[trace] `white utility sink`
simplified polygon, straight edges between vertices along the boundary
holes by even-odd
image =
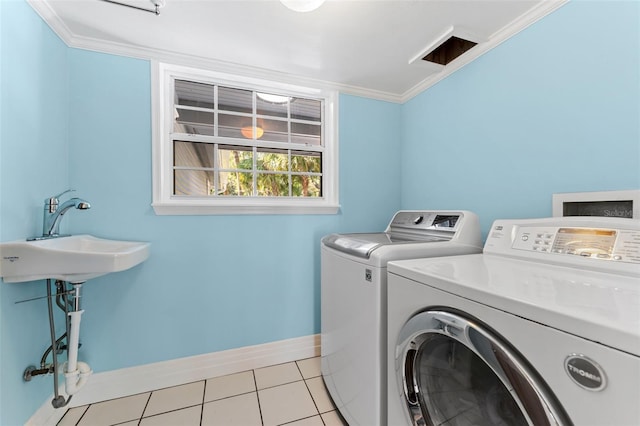
[[[70,282],[83,282],[89,279],[110,273],[126,270],[146,260],[149,256],[150,244],[145,242],[120,241],[97,238],[90,235],[76,235],[31,241],[22,240],[4,243],[0,243],[0,276],[7,282],[21,282],[45,279],[57,279]]]

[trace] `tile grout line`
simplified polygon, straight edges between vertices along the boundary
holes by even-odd
[[[256,398],[258,405],[260,416],[260,421],[262,426],[264,426],[264,420],[262,412],[262,409],[260,401],[260,397],[258,392],[257,383],[255,372],[255,369],[252,369],[251,371],[254,383]]]
[[[152,391],[150,392],[146,402],[139,419],[138,420],[138,426],[139,426],[141,422],[144,417],[145,412],[148,407],[152,396],[154,391]]]
[[[82,419],[86,414],[87,413],[90,406],[90,405],[91,404],[87,405],[84,411],[78,420],[75,424],[76,426],[79,425]],[[65,414],[66,415],[69,411],[70,410],[69,408]],[[64,416],[63,417],[64,419]]]
[[[317,412],[319,416],[320,412],[320,411],[311,391],[307,383],[307,379],[305,378],[303,373],[297,361],[295,361],[296,366],[302,378],[306,388],[310,395],[315,407]]]
[[[294,420],[284,423],[282,423],[276,426],[284,426],[289,425],[296,422],[303,420],[310,419],[316,417],[320,417],[321,422],[324,424],[322,417],[318,414],[310,416],[309,416]]]
[[[311,391],[307,382],[307,378],[305,378],[301,368],[297,361],[295,361],[296,366],[302,377],[306,388],[310,395],[315,407],[318,414],[317,415],[320,419],[322,423],[322,424],[326,426],[326,424],[323,419],[319,408],[317,403],[316,402],[313,394]]]
[[[297,369],[307,390],[316,410],[316,414],[312,416],[305,417],[305,418],[309,418],[317,416],[320,416],[320,411],[311,391],[308,385],[307,384],[306,379],[298,362],[300,360],[295,360],[294,362]],[[322,418],[320,417],[320,418],[322,422]],[[297,420],[301,420],[303,419],[299,419]]]
[[[331,396],[326,388],[326,384],[324,383],[324,379],[321,370],[319,375],[306,378],[303,377],[305,383],[315,405],[318,412],[323,425],[327,426],[327,424],[322,416],[323,414],[327,414],[331,412],[335,413],[341,420],[343,424],[347,424],[343,419]],[[317,379],[315,378],[320,378],[327,394],[331,400],[333,406],[331,410],[322,412],[319,408],[307,383],[308,380]],[[302,376],[302,372],[298,364],[298,360],[297,359],[296,364]]]
[[[209,380],[205,379],[204,382],[202,397],[202,401],[200,413],[200,420],[199,425],[202,426],[204,415],[204,405],[206,397],[207,381]]]
[[[311,397],[312,401],[313,402],[317,412],[317,414],[315,415],[319,416],[323,424],[324,424],[324,420],[322,418],[321,413],[313,395],[313,394],[310,389],[306,379],[303,380],[303,381],[308,392]]]
[[[139,423],[143,420],[161,416],[172,413],[204,405],[200,403],[195,403],[197,404],[188,405],[183,407],[171,409],[171,410],[161,412],[147,416],[142,417],[139,419]],[[110,425],[113,426],[130,422],[135,420],[137,419],[132,419],[134,420],[125,421]]]

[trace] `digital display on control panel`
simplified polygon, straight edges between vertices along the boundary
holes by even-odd
[[[600,257],[608,257],[612,255],[616,239],[617,233],[615,230],[581,228],[560,228],[553,243],[552,251],[558,253],[576,254],[588,256],[594,255]]]
[[[432,226],[438,228],[454,228],[459,218],[459,215],[437,215],[433,221]]]

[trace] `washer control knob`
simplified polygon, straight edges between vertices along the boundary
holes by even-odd
[[[418,225],[423,222],[424,218],[424,216],[420,215],[422,216],[419,216],[413,220],[413,223],[416,225]]]

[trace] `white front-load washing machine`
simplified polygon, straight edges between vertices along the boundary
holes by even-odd
[[[394,216],[384,232],[348,234],[330,234],[321,240],[321,369],[326,386],[337,408],[349,425],[377,426],[386,422],[386,326],[387,262],[392,260],[439,256],[446,256],[482,252],[481,236],[478,216],[468,211],[399,211]]]
[[[495,221],[488,236],[483,253],[447,258],[391,262],[388,266],[388,425],[573,425],[628,426],[640,424],[640,220],[565,216],[565,218]]]

